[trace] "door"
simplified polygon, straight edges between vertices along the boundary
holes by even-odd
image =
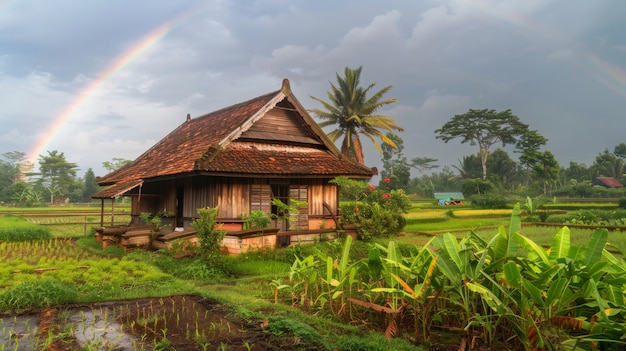
[[[184,227],[183,215],[184,193],[184,187],[179,185],[176,189],[176,215],[175,226],[178,227]]]

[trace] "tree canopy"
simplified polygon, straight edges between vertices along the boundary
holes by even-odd
[[[111,161],[106,161],[102,162],[102,166],[109,172],[112,172],[119,169],[132,162],[132,160],[114,157]]]
[[[56,150],[48,151],[48,156],[39,155],[39,172],[31,174],[39,177],[37,183],[44,188],[50,194],[50,202],[53,203],[55,195],[67,195],[74,190],[77,185],[75,179],[78,166],[74,163],[67,161],[63,152],[59,152]]]
[[[483,179],[487,179],[487,161],[491,147],[497,143],[501,143],[503,147],[508,144],[514,144],[520,136],[528,132],[528,125],[522,123],[518,117],[512,114],[510,109],[504,111],[469,109],[469,111],[460,115],[456,115],[440,128],[435,131],[437,139],[440,139],[447,143],[451,140],[460,138],[462,143],[468,142],[472,145],[478,145],[482,168]]]
[[[378,152],[382,153],[380,145],[376,139],[380,139],[383,143],[396,148],[395,143],[384,134],[382,130],[393,131],[391,130],[404,131],[401,127],[396,124],[393,118],[376,114],[379,109],[386,105],[397,102],[395,98],[382,99],[383,97],[393,86],[387,86],[367,97],[377,83],[373,83],[364,88],[360,86],[360,78],[362,67],[351,69],[346,66],[343,78],[336,73],[337,85],[331,83],[331,90],[327,92],[328,102],[316,97],[311,96],[311,98],[321,103],[325,110],[315,109],[308,110],[322,120],[319,127],[335,126],[335,129],[326,135],[334,142],[343,137],[341,148],[342,154],[360,164],[364,164],[364,157],[360,135],[370,139]]]

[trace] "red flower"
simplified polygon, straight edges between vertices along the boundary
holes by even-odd
[[[390,183],[391,179],[388,177],[387,177],[382,180],[386,183]]]
[[[388,193],[386,193],[382,195],[382,198],[386,200],[388,200],[390,196],[390,194]]]
[[[376,187],[373,185],[369,184],[369,189],[372,191],[376,190]]]
[[[359,210],[359,208],[358,207],[354,207],[353,211],[356,212],[360,211]]]

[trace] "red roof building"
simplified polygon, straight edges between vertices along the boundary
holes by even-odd
[[[299,229],[318,228],[321,223],[338,214],[338,189],[328,182],[339,175],[366,180],[377,174],[375,170],[356,163],[344,157],[302,106],[291,91],[288,80],[284,80],[281,89],[229,107],[195,118],[188,116],[184,122],[131,163],[97,180],[98,185],[109,186],[92,197],[102,199],[113,199],[120,196],[132,196],[132,214],[136,220],[141,212],[168,213],[172,218],[175,227],[188,227],[197,215],[197,208],[215,207],[219,209],[218,220],[223,223],[238,223],[242,217],[254,210],[272,211],[271,198],[278,198],[288,203],[289,199],[305,200],[309,206],[299,214],[297,224]],[[276,223],[284,229],[289,229],[290,223]]]
[[[623,184],[621,183],[616,179],[612,177],[598,177],[594,180],[593,185],[595,185],[602,186],[608,188],[619,188],[623,187]]]

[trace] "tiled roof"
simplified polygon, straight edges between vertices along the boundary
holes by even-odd
[[[367,175],[371,170],[353,163],[342,161],[327,151],[314,148],[280,144],[274,144],[247,142],[233,142],[222,152],[209,163],[200,169],[210,172],[224,172],[238,174],[263,175],[310,176]]]
[[[119,182],[99,192],[92,197],[102,199],[111,198],[115,198],[133,189],[138,186],[139,186],[144,182],[140,179],[136,180],[121,182]]]
[[[331,176],[342,175],[360,177],[370,177],[376,173],[365,166],[343,159],[335,146],[324,134],[292,94],[287,80],[284,80],[282,89],[196,118],[190,118],[131,163],[120,169],[98,180],[98,184],[105,185],[196,172],[209,172],[213,174],[234,175],[319,176]],[[295,107],[302,124],[306,124],[314,135],[322,144],[308,146],[286,143],[276,143],[271,140],[247,142],[236,140],[240,135],[265,114],[286,98]]]
[[[623,187],[623,184],[621,183],[616,179],[612,177],[597,177],[596,180],[599,184],[600,185],[610,188],[618,188]]]

